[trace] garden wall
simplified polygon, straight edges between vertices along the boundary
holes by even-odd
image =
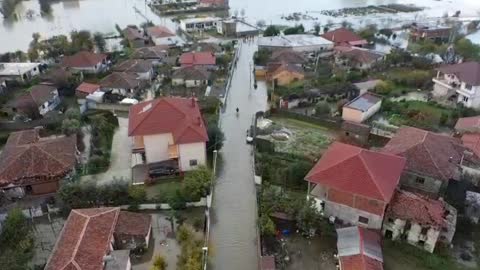
[[[326,117],[321,117],[309,116],[291,111],[287,110],[279,109],[274,109],[269,112],[270,115],[291,118],[303,121],[310,123],[319,125],[324,126],[328,128],[335,129],[340,129],[341,127],[342,119],[338,118],[334,118],[325,116]]]

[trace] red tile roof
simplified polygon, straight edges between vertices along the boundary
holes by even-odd
[[[114,231],[115,234],[127,235],[138,236],[146,237],[150,230],[152,222],[152,216],[150,215],[143,214],[124,211],[121,211],[119,215],[117,224]]]
[[[339,259],[341,267],[342,270],[383,270],[383,263],[367,256],[358,254],[360,255],[344,256]]]
[[[91,208],[87,209],[76,209],[72,210],[57,240],[57,242],[44,270],[104,270],[104,256],[109,255],[111,251],[110,246],[116,233],[130,235],[130,236],[147,235],[151,224],[151,215],[126,212],[120,210],[120,208]]]
[[[388,154],[371,151],[354,146],[336,142],[329,147],[318,162],[305,177],[307,181],[323,185],[343,191],[379,200],[385,202],[389,202],[398,183],[405,164],[405,159],[403,158]]]
[[[404,126],[399,129],[395,135],[382,150],[383,152],[405,157],[407,160],[407,170],[446,181],[450,179],[458,179],[459,175],[458,166],[462,159],[465,148],[458,139],[445,135],[439,134],[416,128]]]
[[[213,53],[209,52],[187,52],[189,53],[184,53],[180,56],[180,60],[179,61],[182,66],[201,65],[215,65],[216,61],[215,55]]]
[[[153,26],[147,28],[146,31],[148,35],[154,38],[158,38],[171,37],[176,35],[171,31],[171,30],[166,27],[162,26]]]
[[[190,98],[184,98],[168,97],[140,103],[132,106],[129,113],[129,136],[137,136],[158,134],[171,133],[175,144],[199,142],[204,142],[208,141],[208,135],[200,111],[200,109],[196,101]]]
[[[92,67],[98,64],[106,59],[106,55],[102,54],[98,54],[86,51],[82,51],[73,55],[64,57],[61,62],[62,66],[74,68],[81,68]]]
[[[57,180],[61,178],[71,171],[76,163],[76,140],[75,136],[65,137],[67,136],[40,138],[37,129],[33,130],[27,130],[11,133],[3,150],[0,156],[0,186],[6,186],[10,185],[19,186],[35,184]]]
[[[455,126],[455,130],[458,131],[462,132],[465,131],[480,131],[480,116],[472,116],[474,117],[469,117],[459,118]]]
[[[175,70],[171,77],[174,79],[195,80],[207,80],[210,78],[211,74],[205,67],[199,66],[185,66],[187,67],[182,67],[179,69]]]
[[[80,209],[72,210],[67,220],[54,248],[47,264],[44,270],[104,270],[103,260],[104,256],[108,255],[110,251],[110,246],[112,239],[114,230],[120,210],[120,208],[94,208],[90,209]]]
[[[270,62],[284,62],[292,64],[304,64],[306,61],[305,57],[301,54],[290,49],[284,49],[282,50],[278,50],[273,52],[271,58],[270,57]]]
[[[461,139],[462,142],[464,146],[471,150],[473,153],[480,157],[480,134],[478,133],[475,133],[471,134],[464,134]]]
[[[104,88],[123,89],[134,89],[141,86],[143,82],[139,80],[137,75],[132,73],[120,72],[113,72],[102,79],[99,84]]]
[[[55,86],[43,84],[38,84],[40,85],[35,85],[31,87],[27,93],[21,96],[16,99],[16,107],[20,108],[25,107],[31,106],[32,104],[38,106],[42,105],[46,102],[50,100],[55,96],[55,92],[57,89]]]
[[[344,47],[341,48],[343,49],[337,49],[336,50],[338,54],[358,63],[369,64],[378,61],[381,57],[382,59],[383,55],[377,52],[360,48],[350,47],[350,49],[344,49],[342,48],[346,48]]]
[[[442,227],[446,222],[444,217],[445,211],[445,203],[439,200],[435,200],[412,193],[407,191],[397,190],[391,202],[386,211],[386,216],[391,218],[414,222],[423,225]]]
[[[369,43],[352,31],[345,28],[339,28],[334,30],[333,30],[326,33],[322,35],[322,37],[337,44],[363,45]]]
[[[449,74],[455,74],[460,81],[470,84],[474,86],[480,86],[480,62],[465,62],[463,63],[443,66],[438,68],[437,70],[444,73]]]
[[[86,83],[88,82],[82,82],[76,89],[77,91],[82,92],[87,94],[91,94],[96,91],[100,89],[100,85],[96,84]]]

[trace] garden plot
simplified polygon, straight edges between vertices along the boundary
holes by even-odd
[[[293,119],[274,117],[272,117],[273,123],[269,130],[271,131],[270,135],[263,135],[261,137],[269,140],[274,143],[276,152],[290,153],[305,156],[309,158],[315,159],[335,140],[337,135],[336,132],[324,127]]]

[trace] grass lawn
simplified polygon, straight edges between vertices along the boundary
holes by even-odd
[[[384,267],[385,270],[403,270],[407,269],[412,270],[465,270],[470,269],[456,263],[452,258],[445,255],[431,254],[418,248],[405,243],[395,242],[385,240],[383,245]]]
[[[151,185],[146,186],[145,188],[147,195],[147,200],[153,200],[157,202],[165,202],[175,194],[177,190],[181,189],[181,183],[182,183],[180,178],[171,178],[169,179],[157,180],[157,182]]]
[[[325,127],[289,118],[272,117],[271,120],[277,125],[286,128],[292,132],[292,135],[288,141],[274,141],[276,152],[283,152],[290,153],[316,158],[336,139],[336,132]]]

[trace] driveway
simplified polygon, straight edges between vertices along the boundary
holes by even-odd
[[[95,181],[99,184],[106,184],[110,183],[115,180],[131,181],[131,140],[128,136],[128,118],[118,117],[119,127],[115,132],[113,139],[111,152],[111,156],[110,167],[106,172],[94,175],[89,175],[81,177],[81,181],[86,181],[91,180]]]

